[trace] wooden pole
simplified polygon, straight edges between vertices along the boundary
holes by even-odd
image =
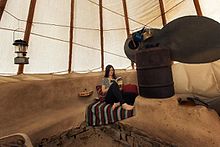
[[[71,71],[72,67],[72,57],[73,43],[72,45],[73,39],[73,29],[74,23],[73,25],[74,21],[74,0],[71,0],[71,10],[70,14],[71,12],[70,17],[70,25],[69,40],[69,62],[68,69],[68,73],[71,73],[72,69]]]
[[[203,16],[199,2],[199,0],[192,0],[194,1],[194,5],[198,16]]]
[[[131,36],[130,35],[130,29],[129,25],[128,14],[126,0],[122,0],[124,13],[125,24],[126,26],[127,37]],[[133,70],[134,68],[134,62],[131,61],[131,64]]]
[[[165,14],[164,7],[163,0],[159,0],[160,7],[162,20],[163,25],[164,27],[167,23]]]
[[[104,70],[104,42],[103,27],[103,17],[102,4],[102,0],[99,0],[99,10],[100,16],[99,14],[100,18],[100,36],[101,50],[101,66],[103,72]]]
[[[29,8],[29,11],[27,20],[25,32],[24,36],[24,40],[28,43],[29,42],[29,38],[30,36],[31,30],[33,19],[35,8],[36,4],[36,0],[31,0]],[[18,75],[23,73],[24,68],[24,64],[19,64],[18,72],[17,73]]]
[[[8,0],[0,0],[0,20],[1,22],[2,15],[6,5],[7,1]]]
[[[131,35],[130,34],[130,29],[129,25],[128,16],[127,7],[126,0],[122,0],[124,12],[124,14],[125,18],[124,16],[126,28],[127,36]]]

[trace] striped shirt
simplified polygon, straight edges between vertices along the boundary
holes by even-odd
[[[111,83],[108,78],[104,77],[102,80],[102,85],[105,85],[105,88],[109,88],[111,84]]]

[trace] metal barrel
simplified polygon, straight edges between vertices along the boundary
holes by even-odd
[[[171,66],[172,62],[170,58],[170,53],[169,49],[166,49],[158,47],[152,47],[154,48],[149,48],[141,50],[136,53],[136,62],[137,76],[140,95],[141,96],[149,98],[167,98],[173,96],[175,92],[174,91],[174,84],[172,74]]]

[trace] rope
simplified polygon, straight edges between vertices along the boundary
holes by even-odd
[[[117,15],[122,17],[126,17],[124,15],[114,11],[106,7],[102,6],[102,8]],[[132,18],[128,17],[128,19],[139,24],[144,25],[144,24]],[[99,4],[91,0],[87,0],[90,2],[98,6],[99,6]]]
[[[66,28],[70,28],[70,26],[68,25],[62,25],[53,23],[39,22],[33,21],[32,24],[46,25],[50,26],[61,27]],[[81,27],[73,26],[72,28],[80,30],[89,30],[96,31],[100,31],[100,29],[98,28],[89,28]],[[6,13],[15,19],[22,22],[26,22],[28,21],[19,18],[14,15],[8,11],[6,10],[4,10],[5,12]],[[122,30],[125,30],[125,28],[113,28],[111,29],[106,29],[102,30],[107,32],[108,31]]]
[[[45,38],[58,41],[62,42],[69,43],[69,41],[57,38],[44,35],[36,33],[31,32],[33,33],[30,34],[37,36],[44,38]],[[91,47],[87,45],[81,44],[76,42],[72,42],[73,44],[89,49],[98,51],[102,51],[101,50],[100,48]],[[118,55],[118,54],[107,51],[103,51],[108,54],[109,54],[122,58],[127,59],[127,57],[120,55]],[[1,30],[5,30],[12,31],[14,32],[15,30],[8,28],[6,28],[0,27]],[[18,32],[23,32],[25,31],[17,30],[15,31]]]
[[[70,26],[68,25],[63,25],[52,23],[40,22],[36,22],[34,21],[31,23],[35,24],[46,25],[60,27],[70,28]],[[159,15],[153,19],[145,24],[138,21],[132,18],[128,17],[128,19],[139,24],[144,25],[142,26],[147,26],[151,23],[153,22],[160,17],[162,16],[160,15]],[[100,31],[100,29],[98,28],[92,28],[78,27],[74,26],[73,28],[75,29],[88,30]],[[8,11],[6,10],[3,11],[5,12],[11,16],[12,17],[19,21],[26,22],[27,22],[26,20],[22,19],[19,18],[14,15]],[[102,6],[102,8],[110,12],[120,16],[122,17],[126,17],[124,15],[114,11],[106,7]],[[172,7],[168,10],[164,12],[165,14],[172,10],[179,5],[185,1],[186,0],[183,0],[181,1]],[[112,29],[105,29],[102,31],[110,31],[121,30],[125,30],[125,28],[114,28]],[[87,0],[90,2],[96,5],[100,5],[99,4],[91,0]],[[143,27],[139,27],[132,30],[132,32],[133,32],[140,29],[140,28],[144,28]]]
[[[183,0],[181,1],[166,11],[163,13],[165,14],[172,10],[185,1],[186,0]],[[148,26],[149,24],[153,22],[160,17],[162,16],[160,15],[159,15],[153,19],[145,24],[144,26]],[[131,31],[133,32],[137,30],[141,29],[144,27],[139,27],[134,29]]]

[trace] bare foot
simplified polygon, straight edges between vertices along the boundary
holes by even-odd
[[[131,110],[135,107],[134,106],[126,104],[128,103],[123,103],[125,104],[122,104],[122,108],[127,110]]]
[[[113,111],[116,107],[120,106],[120,102],[116,103],[114,103],[112,107]]]

